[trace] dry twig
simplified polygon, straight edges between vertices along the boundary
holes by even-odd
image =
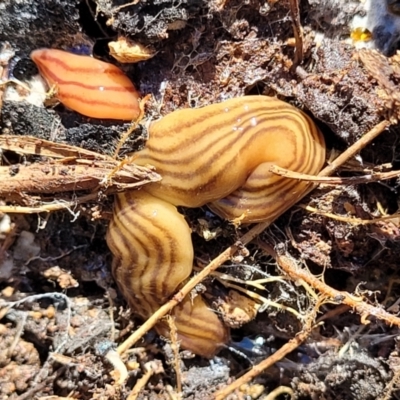
[[[162,367],[161,362],[153,361],[149,361],[151,362],[147,362],[144,366],[146,372],[145,373],[136,383],[134,387],[131,392],[127,398],[127,400],[136,400],[141,391],[145,386],[151,377],[151,376],[155,374],[164,372]]]
[[[215,395],[215,400],[223,400],[231,393],[242,385],[249,382],[263,371],[276,363],[290,353],[306,340],[314,326],[313,325],[313,321],[314,321],[320,305],[319,303],[308,316],[301,332],[266,359],[254,366],[251,370],[228,386],[218,391]]]
[[[309,272],[309,271],[298,266],[295,261],[285,255],[279,254],[274,250],[272,246],[262,241],[258,241],[258,244],[263,251],[274,258],[277,262],[280,268],[295,281],[302,280],[306,282],[315,289],[319,291],[320,295],[325,298],[327,302],[337,303],[347,305],[361,315],[361,320],[363,323],[367,323],[367,317],[372,316],[387,323],[390,326],[395,325],[400,327],[400,318],[387,312],[383,309],[372,305],[365,302],[362,297],[358,297],[347,292],[334,289],[329,286]]]
[[[158,174],[144,167],[140,167],[133,164],[125,165],[113,175],[113,179],[109,186],[105,188],[102,183],[105,177],[109,175],[112,170],[121,163],[117,161],[107,161],[101,160],[97,161],[82,159],[67,159],[68,163],[62,160],[34,163],[30,165],[15,165],[4,167],[0,167],[0,196],[7,196],[10,200],[10,194],[15,193],[33,194],[54,193],[85,190],[95,190],[100,188],[117,191],[132,189],[147,183],[156,181],[161,179]]]
[[[98,199],[101,190],[105,196],[120,191],[139,187],[147,183],[158,181],[162,178],[153,170],[115,160],[111,157],[69,145],[52,142],[27,136],[12,136],[2,135],[0,139],[0,149],[13,151],[19,154],[41,156],[50,159],[27,165],[20,164],[9,166],[0,166],[0,195],[8,201],[23,202],[27,207],[17,206],[1,206],[0,211],[7,213],[29,213],[46,212],[73,207],[78,204]],[[34,195],[82,191],[82,190],[94,192],[73,199],[59,197],[54,201],[50,203],[38,200]]]
[[[325,185],[350,185],[365,184],[385,180],[391,179],[400,176],[400,170],[397,170],[385,172],[378,172],[362,176],[346,177],[336,177],[316,176],[308,175],[288,170],[275,165],[272,165],[269,169],[269,171],[275,174],[289,178],[300,180],[309,181],[317,183],[321,183]]]
[[[292,68],[294,69],[303,62],[303,34],[300,19],[299,0],[289,0],[290,7],[290,11],[295,39],[295,44],[296,48],[295,55]]]
[[[176,375],[176,389],[179,395],[182,391],[182,380],[181,376],[182,374],[180,365],[179,344],[178,338],[178,334],[175,322],[171,316],[166,317],[170,331],[170,335],[171,345],[173,352],[173,365]]]
[[[344,216],[326,212],[321,211],[313,207],[300,204],[298,207],[302,208],[312,213],[316,214],[339,221],[348,223],[356,225],[366,225],[373,224],[386,221],[395,220],[400,218],[400,214],[399,213],[371,219],[370,220],[352,217]]]

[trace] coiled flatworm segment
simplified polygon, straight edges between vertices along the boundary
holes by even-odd
[[[192,271],[193,253],[190,230],[182,215],[177,212],[176,207],[143,191],[132,191],[117,195],[113,216],[108,229],[107,242],[114,256],[113,274],[130,306],[144,318],[148,318],[175,293]],[[179,339],[183,347],[210,358],[227,339],[228,332],[214,312],[209,309],[199,295],[193,300],[188,298],[173,311]],[[169,337],[168,330],[165,324],[161,323],[155,326],[159,333]]]
[[[229,332],[213,311],[212,312],[201,297],[199,295],[193,298],[187,298],[173,310],[174,321],[177,328],[179,341],[181,342],[181,347],[189,349],[196,354],[202,355],[206,357],[212,357],[221,346],[227,342],[229,338]],[[160,334],[167,337],[169,336],[169,328],[164,324],[159,324],[157,329]]]
[[[174,206],[150,195],[143,191],[132,191],[117,195],[114,210],[114,214],[110,227],[107,240],[112,251],[123,267],[116,266],[115,274],[119,275],[123,274],[124,285],[128,282],[133,291],[147,302],[155,305],[156,309],[174,293],[178,286],[191,274],[193,259],[193,250],[190,230],[182,215],[178,213]]]

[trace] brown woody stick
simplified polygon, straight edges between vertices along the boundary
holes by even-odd
[[[0,196],[9,196],[13,193],[38,194],[53,193],[84,190],[94,190],[101,186],[118,190],[127,189],[162,179],[156,172],[144,167],[140,167],[135,165],[126,165],[112,176],[112,181],[103,183],[105,178],[118,166],[119,162],[100,160],[96,161],[90,160],[73,160],[68,160],[68,165],[59,161],[40,162],[29,165],[15,165],[4,167],[0,167]]]

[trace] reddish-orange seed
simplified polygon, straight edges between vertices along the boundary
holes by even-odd
[[[111,64],[87,56],[77,55],[60,50],[52,49],[39,49],[31,52],[31,57],[37,66],[41,74],[51,88],[55,86],[57,99],[67,107],[86,116],[95,118],[129,120],[135,119],[140,114],[139,103],[139,94],[133,84],[119,68]]]

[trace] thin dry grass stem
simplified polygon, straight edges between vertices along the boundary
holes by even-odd
[[[106,187],[110,186],[112,181],[116,179],[115,178],[119,172],[123,170],[124,168],[134,164],[134,161],[136,157],[137,156],[133,155],[129,157],[128,157],[123,160],[119,161],[118,162],[111,171],[108,172],[108,173],[103,179],[100,183],[100,186],[104,186]]]
[[[267,307],[273,307],[279,310],[289,312],[296,316],[299,320],[303,320],[305,318],[298,311],[292,308],[272,301],[262,296],[257,293],[253,292],[242,287],[225,281],[218,278],[215,278],[219,281],[225,286],[236,290],[241,292],[254,299],[261,303],[260,309],[259,307],[259,312],[263,312]]]
[[[238,250],[250,242],[266,229],[274,221],[264,221],[256,225],[239,239],[241,240],[229,247],[213,260],[198,274],[191,278],[189,282],[168,302],[161,307],[139,328],[124,342],[118,347],[117,351],[122,354],[130,348],[164,316],[183,300],[186,295],[187,295],[212,272],[225,262],[229,260]],[[369,143],[390,126],[390,122],[385,120],[379,123],[329,165],[320,172],[319,176],[329,176],[339,167],[359,152]],[[304,196],[315,188],[319,184],[312,184],[307,192]]]
[[[339,156],[318,174],[319,177],[325,176],[329,176],[339,168],[343,164],[358,153],[369,143],[381,134],[385,130],[392,124],[389,121],[385,120],[379,123],[362,137]]]
[[[379,123],[362,137],[355,143],[346,150],[334,160],[330,162],[328,166],[323,169],[318,175],[318,177],[328,177],[334,173],[338,168],[356,155],[368,144],[376,138],[385,130],[390,126],[390,121],[384,120]],[[313,190],[318,187],[319,183],[312,183],[307,191],[303,196],[304,197]]]
[[[140,121],[143,119],[145,111],[144,109],[146,102],[150,99],[151,95],[149,94],[148,94],[141,100],[139,105],[140,111],[140,113],[138,117],[133,121],[132,122],[130,127],[129,128],[123,135],[119,141],[113,156],[114,159],[117,159],[121,149],[123,145],[131,134],[138,126]]]
[[[176,391],[179,395],[182,391],[182,381],[181,376],[182,374],[180,366],[179,345],[177,330],[176,325],[172,317],[168,315],[166,318],[170,331],[170,336],[171,346],[173,351],[174,357],[173,364],[176,375]]]
[[[253,368],[244,375],[226,387],[215,393],[214,400],[223,400],[231,393],[245,384],[248,383],[261,373],[282,359],[294,350],[307,339],[314,327],[314,322],[320,305],[318,302],[313,310],[308,314],[303,326],[303,328],[295,337],[290,340],[273,354],[253,367]]]
[[[153,374],[153,370],[150,368],[148,368],[145,373],[136,383],[134,387],[131,392],[127,398],[127,400],[136,400],[141,391],[146,385]]]
[[[114,160],[109,156],[66,144],[53,142],[29,136],[9,135],[0,135],[0,149],[12,151],[19,154],[30,155],[34,155],[59,159],[71,159],[100,160],[114,162]]]
[[[288,170],[275,165],[272,165],[269,169],[269,171],[275,174],[289,178],[300,180],[313,182],[317,183],[321,183],[327,186],[332,185],[336,186],[339,185],[353,185],[370,183],[379,181],[392,179],[400,176],[400,170],[397,170],[385,172],[375,172],[363,176],[345,177],[325,177],[309,175],[300,173],[293,171]]]
[[[394,397],[392,397],[394,391],[398,391],[399,386],[400,382],[400,370],[396,371],[392,379],[387,386],[384,391],[382,395],[377,398],[377,400],[390,400]]]
[[[274,277],[258,279],[254,280],[248,280],[244,281],[239,279],[243,283],[247,285],[253,286],[257,288],[263,288],[265,291],[265,286],[264,288],[263,284],[278,282],[282,282],[288,279],[287,277],[281,276],[274,276]],[[223,277],[224,280],[227,277]],[[227,274],[223,274],[221,275],[225,275]]]
[[[116,334],[115,327],[114,308],[114,304],[112,296],[111,289],[107,289],[106,294],[107,299],[109,303],[109,313],[111,325],[110,340],[112,342],[116,341],[115,340]]]
[[[303,33],[300,20],[299,0],[289,0],[291,18],[292,20],[293,30],[295,38],[295,45],[296,49],[292,68],[294,71],[296,67],[302,63],[304,54],[303,47]]]
[[[362,297],[358,297],[347,292],[334,289],[329,286],[310,273],[309,271],[298,266],[294,260],[285,255],[279,254],[274,250],[272,246],[260,240],[258,242],[259,247],[267,254],[275,258],[280,268],[291,277],[294,281],[301,280],[306,282],[315,289],[319,291],[320,295],[324,297],[326,302],[338,303],[346,305],[353,309],[361,315],[361,322],[368,323],[367,317],[372,316],[382,321],[386,322],[390,326],[394,325],[400,327],[400,318],[387,312],[381,308],[372,305],[365,302]]]
[[[141,1],[139,0],[135,0],[133,1],[128,3],[115,7],[112,9],[112,13],[114,14],[127,7],[138,4]]]
[[[39,206],[26,207],[22,206],[0,206],[0,212],[9,213],[28,214],[37,213],[41,213],[43,212],[48,213],[64,209],[72,209],[77,205],[98,199],[98,193],[94,193],[92,194],[75,198],[73,201],[69,201],[60,199],[56,200],[50,204],[43,205]]]
[[[325,217],[339,221],[348,223],[356,225],[365,225],[388,221],[398,219],[400,218],[400,214],[395,214],[376,218],[369,220],[362,219],[354,217],[349,217],[338,215],[332,213],[326,212],[321,211],[313,207],[306,205],[301,204],[296,206],[315,214],[321,215]]]
[[[261,398],[260,400],[273,400],[277,399],[280,395],[287,394],[290,396],[290,399],[294,399],[295,398],[295,394],[293,390],[289,387],[285,386],[279,386],[267,395],[266,396]]]
[[[23,312],[21,312],[17,323],[15,335],[13,340],[11,344],[7,350],[7,357],[12,358],[13,353],[23,333],[25,326],[25,325],[27,318],[27,313]]]
[[[169,397],[170,400],[181,400],[182,397],[181,394],[179,394],[175,393],[174,389],[170,385],[166,385],[165,388],[166,392]]]
[[[24,83],[20,81],[15,78],[10,78],[12,79],[8,79],[5,81],[0,81],[0,88],[4,86],[5,87],[10,84],[11,84],[22,87],[24,89],[28,92],[32,91],[31,90],[31,88],[27,85]]]
[[[389,300],[393,294],[392,295],[393,286],[397,284],[398,285],[400,285],[400,279],[391,277],[390,279],[389,277],[388,287],[385,298],[382,302],[382,305],[386,307]],[[398,298],[396,297],[398,296],[394,295],[395,298]],[[396,302],[397,304],[397,301]]]
[[[317,323],[319,323],[332,318],[335,317],[336,317],[350,310],[350,307],[346,305],[342,304],[334,308],[335,309],[330,310],[323,315],[317,319]]]
[[[266,290],[263,284],[278,282],[282,282],[289,279],[289,278],[281,276],[276,276],[268,278],[264,278],[255,280],[243,280],[225,273],[217,272],[219,271],[215,271],[209,275],[217,278],[224,284],[225,281],[229,281],[239,283],[244,285],[251,286],[260,290]],[[194,270],[197,271],[201,271],[201,268],[195,267]]]
[[[127,400],[136,400],[142,389],[145,387],[152,375],[160,373],[164,373],[161,363],[160,363],[156,361],[148,361],[144,366],[145,372],[143,376],[136,383],[134,387],[131,392],[127,398]]]
[[[315,292],[311,286],[307,284],[308,283],[302,280],[299,280],[297,283],[302,286],[309,295],[312,298],[317,301],[319,298],[319,297]]]
[[[125,133],[124,133],[119,141],[117,146],[114,152],[113,158],[115,161],[118,157],[120,152],[123,145],[132,133],[138,126],[140,121],[143,119],[145,111],[144,109],[146,102],[150,99],[151,95],[149,94],[144,97],[140,102],[139,106],[140,110],[139,116],[133,121],[132,121],[131,125]],[[110,173],[106,176],[104,178],[101,184],[106,185],[113,180],[115,175],[119,173],[124,167],[134,164],[134,161],[136,157],[134,153],[132,156],[126,158],[118,163]]]

